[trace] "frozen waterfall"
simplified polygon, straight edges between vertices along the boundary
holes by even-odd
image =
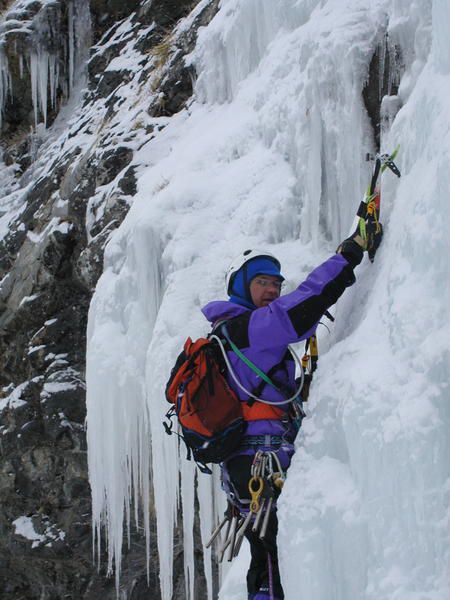
[[[66,8],[53,0],[42,0],[41,5],[37,5],[25,0],[15,0],[0,16],[0,124],[8,99],[13,97],[15,91],[12,73],[21,79],[29,77],[35,127],[42,121],[46,126],[48,110],[57,108],[58,94],[67,99],[73,88],[75,78],[81,74],[89,55],[90,33],[91,29],[89,0],[69,0]],[[68,36],[63,32],[67,28]]]
[[[119,579],[124,528],[149,515],[152,486],[158,526],[157,540],[150,540],[148,520],[143,523],[147,542],[159,545],[162,599],[172,597],[173,530],[181,507],[185,540],[186,597],[193,599],[193,531],[195,490],[198,496],[202,537],[204,541],[225,506],[216,471],[212,477],[197,474],[173,438],[165,435],[161,423],[167,408],[163,386],[185,338],[208,332],[198,308],[209,300],[224,297],[223,272],[235,254],[246,247],[264,247],[280,257],[290,290],[347,235],[371,170],[364,154],[374,151],[373,135],[361,94],[373,54],[386,35],[401,50],[402,68],[396,105],[401,108],[380,140],[383,152],[400,143],[401,182],[384,176],[382,214],[386,235],[374,265],[365,262],[357,271],[358,282],[335,307],[336,327],[320,333],[321,360],[296,453],[280,503],[280,564],[287,599],[340,600],[443,600],[449,597],[450,532],[449,413],[449,236],[443,223],[450,180],[450,54],[448,48],[450,13],[447,0],[221,0],[219,13],[201,33],[191,59],[198,72],[195,100],[187,110],[161,122],[166,128],[140,149],[141,169],[136,200],[107,247],[104,269],[90,309],[87,371],[89,466],[97,544],[105,529],[110,565]],[[221,600],[245,600],[245,553],[222,573]],[[212,572],[209,552],[205,550],[205,570],[212,598]]]

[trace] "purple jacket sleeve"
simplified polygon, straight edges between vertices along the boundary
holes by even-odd
[[[283,346],[297,342],[310,336],[315,330],[320,319],[325,311],[337,301],[347,287],[356,282],[351,265],[341,254],[335,254],[311,272],[305,281],[294,291],[273,301],[267,306],[252,311],[248,327],[248,338],[250,346],[260,349]]]

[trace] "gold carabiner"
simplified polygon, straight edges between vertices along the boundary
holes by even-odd
[[[264,485],[263,479],[260,477],[253,477],[249,481],[248,487],[251,495],[250,511],[253,513],[257,513],[259,509],[259,498],[262,492]],[[255,483],[257,487],[254,486]]]

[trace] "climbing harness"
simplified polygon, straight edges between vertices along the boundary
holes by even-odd
[[[245,436],[241,444],[241,448],[254,447],[260,447],[264,446],[269,447],[279,448],[283,443],[285,441],[283,436],[279,435],[262,434],[260,435],[250,435]]]
[[[258,410],[260,418],[281,418],[277,411],[283,413],[283,406],[298,401],[303,384],[304,375],[300,359],[290,347],[289,349],[301,373],[299,388],[288,399],[275,402],[262,399],[258,391],[261,386],[255,392],[251,392],[242,385],[231,366],[223,340],[214,333],[219,325],[226,340],[232,350],[261,380],[262,385],[268,384],[275,389],[286,398],[293,391],[288,386],[275,382],[244,355],[231,340],[228,335],[225,322],[221,322],[206,338],[200,338],[193,342],[190,337],[185,341],[184,349],[177,358],[166,386],[166,398],[173,405],[166,415],[167,421],[163,423],[166,433],[177,435],[186,445],[188,461],[192,456],[202,473],[211,474],[211,470],[206,463],[221,463],[241,444],[247,420],[251,420],[254,410],[252,406],[256,401],[260,402],[263,410]],[[237,386],[249,396],[247,403],[241,402],[226,380],[227,369]],[[173,430],[172,418],[177,418],[182,433]],[[249,439],[244,444],[256,445],[256,441]],[[271,443],[265,440],[265,445]]]
[[[286,475],[276,451],[284,441],[283,436],[261,435],[257,436],[245,436],[241,446],[269,447],[273,450],[260,449],[255,452],[251,466],[248,487],[250,500],[239,499],[234,492],[231,496],[237,504],[229,502],[227,511],[223,519],[213,531],[205,548],[209,548],[224,530],[224,535],[219,545],[217,554],[219,563],[223,561],[226,555],[228,562],[238,556],[246,533],[251,527],[251,533],[257,535],[260,540],[265,540],[269,528],[270,518],[275,507],[275,503],[284,485]],[[309,387],[318,363],[318,349],[317,336],[313,335],[305,342],[305,352],[301,360],[295,355],[296,362],[299,366],[301,377],[300,385],[294,397],[290,398],[289,420],[298,430],[305,415],[301,403],[308,400]],[[268,591],[273,598],[273,570],[271,554],[267,553],[268,567]],[[256,400],[260,400],[243,387],[237,379],[228,360],[227,368],[238,386],[247,394]],[[226,352],[221,340],[217,337],[223,356],[227,359]],[[226,327],[221,329],[226,340],[230,342]],[[334,318],[327,310],[324,315],[333,322]],[[229,343],[233,351],[241,358],[240,353]],[[275,387],[270,380],[269,384]]]
[[[371,180],[364,197],[360,204],[357,213],[359,220],[357,230],[362,239],[366,244],[370,261],[373,262],[382,234],[382,227],[379,220],[380,210],[381,191],[379,185],[377,188],[378,179],[386,169],[390,170],[398,177],[402,176],[394,161],[399,149],[398,145],[391,154],[382,154],[376,156]],[[370,160],[374,158],[368,153],[365,160]]]
[[[285,475],[276,451],[260,450],[255,453],[250,472],[251,476],[248,485],[250,500],[248,512],[229,503],[227,512],[224,518],[213,531],[210,539],[206,545],[208,549],[226,526],[225,535],[219,547],[218,554],[218,561],[222,562],[228,548],[227,558],[229,562],[239,553],[244,536],[250,525],[253,533],[259,533],[259,539],[263,540],[266,536],[270,517],[275,501],[284,485]]]

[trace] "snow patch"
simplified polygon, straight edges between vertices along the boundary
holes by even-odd
[[[41,534],[36,532],[32,517],[22,516],[12,522],[15,528],[15,534],[25,538],[32,542],[31,547],[32,549],[39,547],[44,544],[50,547],[52,546],[52,542],[61,541],[65,540],[66,534],[64,531],[57,529],[55,525],[52,525],[48,522],[48,518],[43,517],[45,526],[44,533]]]
[[[29,384],[28,381],[19,385],[15,388],[12,391],[6,398],[0,399],[0,412],[6,408],[13,409],[19,408],[27,403],[21,397],[23,392],[25,391]]]

